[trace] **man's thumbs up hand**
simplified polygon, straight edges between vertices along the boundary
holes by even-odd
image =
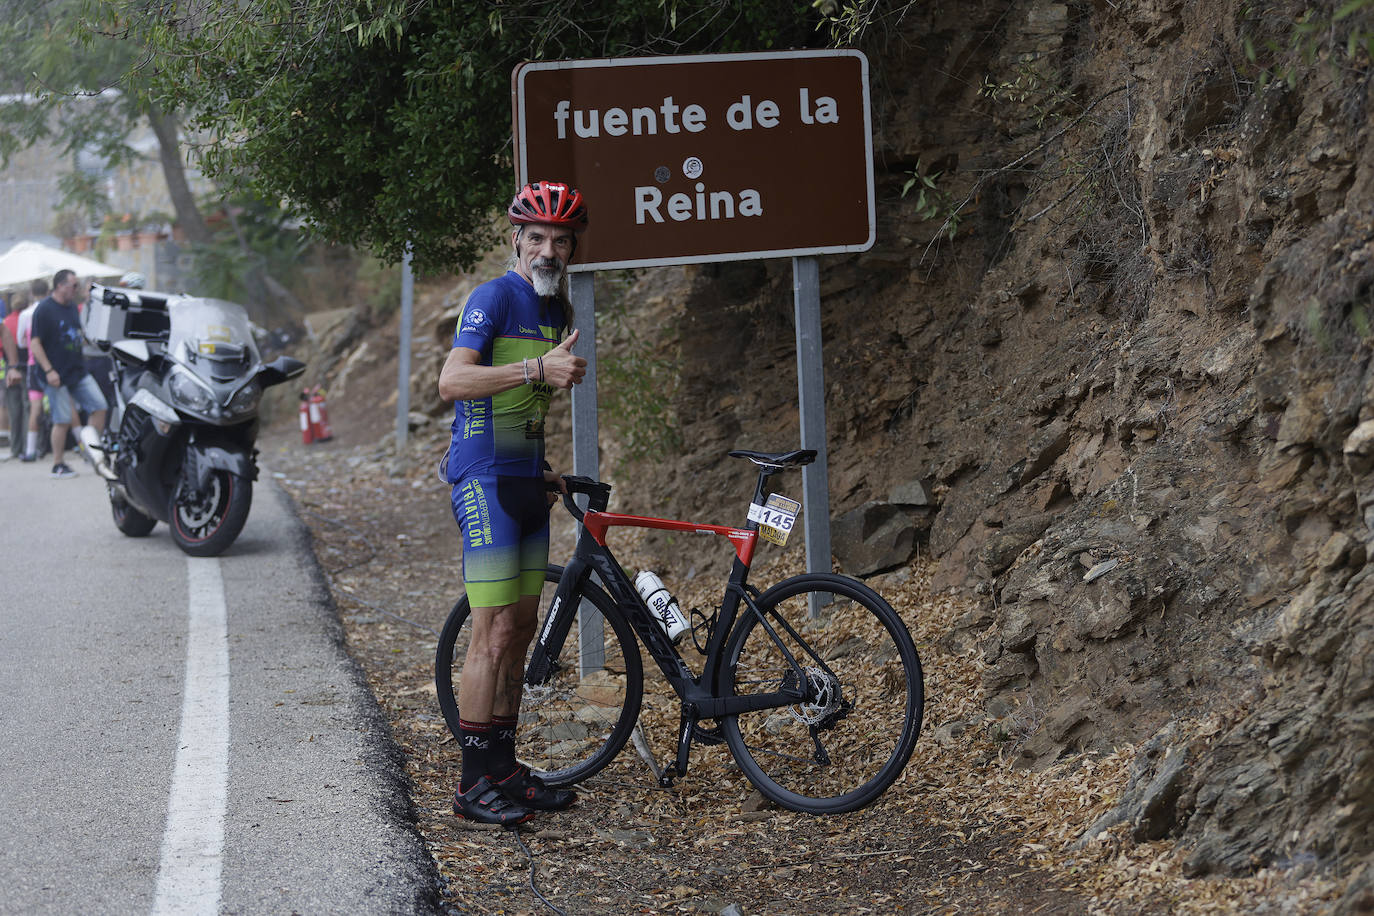
[[[575,328],[568,337],[542,357],[544,382],[558,388],[569,389],[574,385],[580,383],[585,375],[586,360],[573,354],[571,351],[581,332]]]

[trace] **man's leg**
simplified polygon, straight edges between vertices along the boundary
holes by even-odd
[[[528,649],[536,631],[539,595],[521,596],[516,606],[515,620],[518,628],[499,663],[492,707],[492,734],[488,761],[489,773],[498,779],[503,779],[513,773],[518,765],[515,753],[515,734],[523,691],[523,678]]]
[[[54,423],[51,431],[50,442],[52,449],[54,467],[63,464],[63,460],[67,437],[71,426],[70,422],[60,424]]]
[[[95,378],[88,374],[73,389],[74,400],[88,413],[88,423],[80,429],[78,438],[88,459],[98,472],[108,479],[112,479],[114,475],[108,469],[108,465],[101,443],[101,433],[104,427],[108,403]]]
[[[39,449],[40,430],[43,412],[41,391],[30,388],[28,392],[29,403],[28,422],[24,460],[28,461],[37,460]]]
[[[528,648],[536,630],[539,595],[521,597],[514,607],[512,631],[500,659],[492,708],[493,715],[518,716],[522,695],[525,660]]]
[[[27,422],[27,392],[22,382],[19,384],[7,386],[5,392],[6,404],[9,412],[10,426],[10,449],[12,457],[20,457],[24,451],[24,444]]]
[[[545,811],[566,809],[576,802],[578,796],[572,790],[550,787],[517,760],[516,749],[518,720],[528,645],[535,635],[540,597],[544,587],[548,553],[548,506],[542,480],[533,480],[507,485],[502,496],[502,506],[514,507],[522,522],[522,537],[520,547],[520,620],[528,628],[519,634],[502,660],[498,677],[499,691],[494,700],[488,768],[495,776],[496,784],[511,800],[528,808]]]
[[[492,714],[512,715],[518,713],[525,651],[534,632],[537,601],[536,597],[497,607],[475,607],[471,609],[472,631],[460,681],[459,709],[464,720],[476,723],[490,722]]]
[[[518,601],[510,604],[471,608],[471,634],[459,686],[460,734],[463,773],[455,797],[455,812],[463,817],[510,826],[526,820],[534,813],[530,808],[513,802],[507,794],[496,788],[491,777],[492,712],[497,703],[508,706],[511,687],[502,681],[505,656],[515,651],[511,644],[518,639],[524,640],[518,654],[522,657],[534,624],[526,628],[521,623],[522,604]],[[520,676],[516,675],[515,684],[517,709]]]
[[[52,426],[50,436],[54,469],[63,465],[67,438],[75,412],[76,406],[70,393],[64,385],[44,385],[52,420]]]

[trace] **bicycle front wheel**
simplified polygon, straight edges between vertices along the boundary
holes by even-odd
[[[806,702],[721,718],[722,732],[735,759],[752,783],[767,797],[792,810],[815,814],[839,813],[869,805],[897,779],[909,759],[920,730],[924,703],[922,672],[916,649],[902,620],[882,597],[860,582],[837,575],[811,574],[786,579],[760,596],[757,603],[769,627],[744,607],[726,645],[726,685],[736,697],[805,688]],[[823,604],[818,619],[809,618],[809,596],[819,596]]]
[[[589,581],[573,599],[580,608],[546,683],[536,687],[525,686],[517,729],[516,756],[552,786],[572,785],[598,772],[614,759],[630,736],[640,708],[643,684],[641,660],[633,632],[620,614],[612,598]],[[470,606],[466,595],[454,605],[442,629],[436,653],[435,682],[439,704],[451,734],[459,738],[459,689],[471,631]],[[604,620],[602,640],[590,639],[584,656],[578,643],[584,614],[590,621]],[[562,572],[561,567],[549,566],[540,605],[546,612]]]

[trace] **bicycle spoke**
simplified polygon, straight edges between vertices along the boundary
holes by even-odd
[[[773,627],[763,627],[755,618],[730,637],[733,693],[742,696],[800,690],[807,699],[793,705],[740,714],[727,722],[726,736],[739,764],[764,793],[788,806],[817,813],[851,809],[870,802],[900,774],[918,731],[922,694],[919,665],[905,630],[890,608],[869,590],[838,577],[804,576],[791,586],[766,592],[759,604]],[[808,595],[829,592],[823,619],[809,619]]]

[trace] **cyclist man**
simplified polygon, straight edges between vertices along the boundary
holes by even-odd
[[[526,649],[533,636],[548,553],[549,484],[562,484],[544,460],[544,419],[554,388],[568,389],[582,381],[587,361],[571,353],[578,331],[559,342],[573,320],[565,289],[566,270],[588,221],[583,195],[562,183],[540,181],[522,187],[508,208],[513,254],[509,272],[476,288],[467,300],[438,383],[440,396],[456,402],[450,447],[441,471],[452,486],[451,504],[463,538],[463,576],[472,611],[473,627],[460,685],[462,773],[454,804],[457,815],[482,822],[512,826],[530,818],[535,810],[562,810],[577,801],[573,791],[550,788],[516,759],[514,747]]]

